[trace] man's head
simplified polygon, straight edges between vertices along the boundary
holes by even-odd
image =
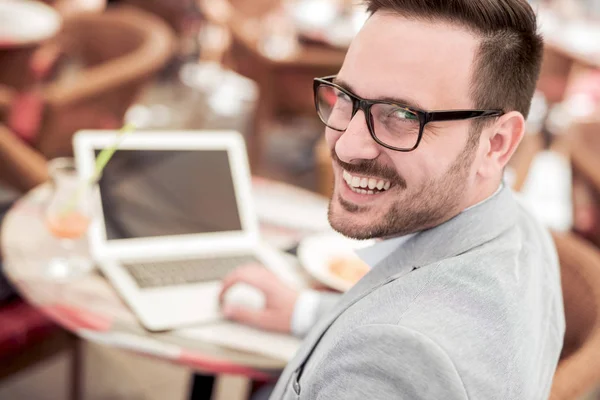
[[[419,126],[415,116],[393,106],[372,106],[369,127],[362,108],[339,130],[326,128],[326,138],[332,152],[335,184],[329,215],[332,226],[345,235],[357,238],[385,237],[406,234],[436,226],[492,194],[500,183],[504,167],[520,142],[540,68],[543,44],[537,32],[535,15],[525,0],[368,0],[371,16],[350,47],[343,65],[334,82],[359,99],[388,101],[417,110],[431,111],[448,110],[503,110],[501,116],[426,122],[418,147],[411,151],[399,151],[389,148],[401,140],[384,132],[383,126],[389,126],[400,110],[403,123],[394,120],[394,129],[410,131],[406,126]],[[338,112],[342,110],[340,101],[328,100]],[[349,97],[338,92],[337,96],[348,103]],[[411,130],[418,136],[419,128]],[[339,122],[329,120],[331,126]]]

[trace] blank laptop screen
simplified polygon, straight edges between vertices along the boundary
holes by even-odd
[[[105,167],[103,175],[99,183],[102,206],[108,240],[238,231],[242,229],[227,150],[118,150]]]

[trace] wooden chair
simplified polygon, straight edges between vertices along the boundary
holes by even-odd
[[[566,322],[566,331],[563,350],[554,378],[550,396],[550,400],[568,400],[579,399],[600,387],[600,250],[576,235],[571,233],[554,235],[560,261]]]
[[[23,193],[28,191],[40,184],[48,180],[47,159],[39,152],[34,149],[15,135],[14,133],[4,126],[0,125],[0,181],[5,183]]]
[[[174,35],[168,26],[157,17],[132,7],[120,6],[99,14],[78,14],[65,20],[63,30],[52,45],[58,47],[61,53],[57,69],[64,72],[48,82],[25,93],[29,96],[36,96],[40,107],[18,100],[23,93],[18,89],[0,85],[0,118],[10,129],[0,128],[0,176],[23,191],[30,189],[48,178],[42,160],[72,155],[71,137],[77,131],[83,129],[107,129],[121,127],[125,113],[143,87],[171,58],[174,40]],[[24,134],[22,126],[35,131]],[[17,133],[21,138],[11,136],[10,131]],[[31,124],[39,119],[39,126]]]
[[[188,25],[195,9],[195,0],[121,0],[125,3],[131,5],[149,12],[164,20],[178,35],[185,33],[186,29],[190,29]]]
[[[15,96],[15,90],[8,86],[0,84],[0,121],[5,121],[7,120],[11,104]]]
[[[66,20],[61,42],[67,55],[76,63],[81,63],[82,69],[75,72],[72,76],[52,82],[43,88],[42,95],[46,107],[42,124],[35,146],[47,159],[71,154],[71,136],[78,130],[84,128],[115,128],[122,125],[125,113],[143,87],[167,62],[172,56],[174,35],[167,25],[155,16],[132,7],[115,7],[102,14],[82,14]]]
[[[553,104],[561,102],[564,98],[568,84],[575,62],[573,58],[563,52],[561,48],[547,43],[544,50],[544,57],[540,74],[540,78],[538,82],[538,88],[545,96],[549,103]]]
[[[34,69],[28,68],[31,64],[33,59],[38,52],[40,48],[44,47],[54,36],[61,25],[61,18],[60,13],[42,2],[36,2],[30,1],[21,7],[18,2],[3,11],[2,19],[13,17],[13,12],[15,15],[20,14],[22,18],[30,13],[34,13],[39,19],[38,23],[49,28],[40,36],[34,37],[21,36],[15,31],[16,37],[12,40],[10,33],[6,43],[0,43],[0,85],[7,85],[18,90],[25,89],[33,83],[36,78]],[[2,35],[4,40],[6,35]],[[28,24],[24,20],[23,23]]]
[[[99,14],[81,14],[65,19],[63,29],[53,44],[60,52],[58,76],[37,88],[36,93],[43,104],[43,113],[34,144],[46,157],[54,157],[70,153],[70,138],[73,132],[80,128],[100,128],[104,125],[119,125],[125,113],[143,86],[171,58],[173,47],[173,33],[164,22],[150,14],[132,7],[120,6]],[[22,91],[17,90],[16,97]],[[26,111],[23,115],[30,116]],[[2,91],[7,92],[6,86]]]
[[[573,205],[574,227],[576,232],[590,241],[600,248],[600,126],[600,117],[590,120],[578,123],[573,126],[569,133],[570,141],[569,148],[573,177]]]
[[[31,85],[34,81],[34,74],[28,67],[34,54],[38,51],[41,44],[37,45],[29,44],[22,47],[12,47],[0,48],[0,86],[4,92],[9,88],[20,90],[24,89]]]

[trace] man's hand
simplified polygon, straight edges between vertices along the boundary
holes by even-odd
[[[291,333],[290,324],[299,293],[279,279],[275,274],[264,267],[257,265],[242,267],[233,272],[223,280],[223,286],[220,295],[220,301],[223,305],[224,293],[236,283],[246,283],[263,292],[265,297],[265,308],[258,310],[238,306],[224,305],[223,314],[229,319],[262,329],[285,333]]]

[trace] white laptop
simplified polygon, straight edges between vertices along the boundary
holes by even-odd
[[[284,262],[281,254],[260,242],[257,220],[252,203],[251,180],[244,141],[239,133],[227,131],[154,131],[132,133],[125,136],[104,170],[97,195],[100,210],[89,231],[91,253],[101,270],[132,309],[146,328],[154,331],[213,321],[220,318],[218,300],[221,278],[242,264],[253,261],[276,268]],[[74,150],[78,172],[84,178],[93,177],[95,158],[101,149],[115,145],[118,135],[117,131],[81,131],[74,136]]]

